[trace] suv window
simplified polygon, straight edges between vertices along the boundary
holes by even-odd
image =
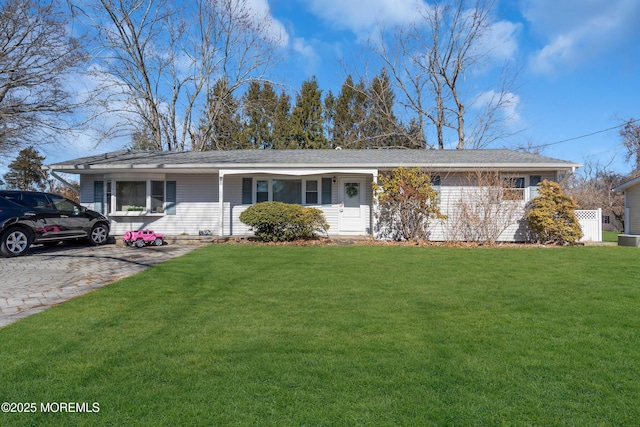
[[[54,209],[50,202],[48,198],[43,194],[31,193],[22,193],[22,199],[21,204],[27,207],[37,208],[44,209]]]
[[[55,207],[58,211],[73,212],[77,215],[80,211],[80,208],[73,202],[61,196],[55,195],[50,195],[50,199],[51,198]]]
[[[0,196],[0,208],[15,208],[15,205],[14,205],[6,199],[4,197]]]
[[[20,193],[11,192],[9,193],[4,193],[0,194],[5,199],[15,203],[22,204],[21,201]]]

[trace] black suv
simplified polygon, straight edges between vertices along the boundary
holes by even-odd
[[[99,213],[87,209],[59,195],[39,192],[8,190],[0,190],[0,254],[7,257],[23,255],[27,252],[31,244],[36,243],[54,245],[63,240],[78,239],[87,239],[92,245],[99,245],[107,242],[110,227],[109,220]]]

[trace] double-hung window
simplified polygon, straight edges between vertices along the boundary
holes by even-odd
[[[114,215],[131,214],[157,214],[176,215],[176,182],[160,180],[126,180],[110,179],[105,182],[101,181],[94,181],[94,202],[96,207],[105,213]]]
[[[255,179],[246,177],[242,179],[242,204],[258,203],[268,201],[274,201],[292,204],[314,205],[331,203],[331,178],[293,178]]]
[[[506,178],[504,187],[503,196],[505,200],[520,201],[525,200],[525,178],[521,177],[514,177],[512,178]]]
[[[318,180],[307,180],[305,184],[306,186],[305,199],[305,203],[314,205],[318,204]]]
[[[164,196],[165,188],[165,181],[151,181],[151,213],[164,213],[164,209],[165,195]]]
[[[263,180],[261,180],[256,182],[256,188],[257,186],[256,195],[256,203],[265,202],[265,201],[269,201],[269,181]]]
[[[302,180],[298,179],[272,179],[272,200],[274,201],[293,204],[302,204]]]
[[[146,181],[116,181],[116,211],[121,212],[141,212],[146,210]]]
[[[542,180],[540,175],[533,175],[529,177],[530,184],[529,182],[530,190],[530,196],[529,194],[530,199],[532,199],[538,195],[538,185]]]

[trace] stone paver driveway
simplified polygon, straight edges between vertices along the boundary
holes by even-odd
[[[157,247],[131,248],[113,244],[95,247],[79,244],[65,244],[50,248],[34,245],[26,256],[14,258],[0,258],[0,328],[18,320],[80,295],[141,271],[158,264],[196,249],[197,245],[168,245]]]

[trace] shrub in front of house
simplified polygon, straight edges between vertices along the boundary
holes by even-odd
[[[408,168],[400,167],[388,173],[384,173],[379,176],[379,183],[373,182],[374,199],[378,204],[378,210],[376,214],[378,236],[384,239],[421,241],[428,239],[428,228],[431,220],[447,218],[440,212],[439,193],[432,183],[430,175],[418,168]]]
[[[323,214],[319,209],[278,202],[262,202],[251,206],[240,215],[240,221],[252,228],[257,237],[264,241],[288,241],[300,239],[313,239],[318,238],[320,233],[325,233],[329,228]]]
[[[526,217],[530,229],[535,233],[537,240],[543,243],[549,243],[562,245],[573,244],[579,240],[582,236],[582,232],[580,224],[575,215],[575,211],[577,204],[571,197],[565,194],[558,183],[545,180],[538,184],[538,196],[532,199]]]

